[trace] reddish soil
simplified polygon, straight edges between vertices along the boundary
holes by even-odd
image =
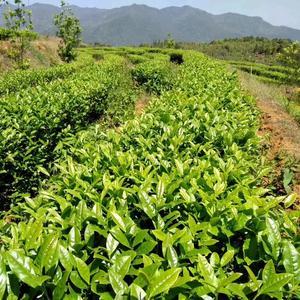
[[[274,163],[273,180],[274,180],[279,193],[285,193],[282,182],[283,169],[287,167],[287,166],[291,168],[294,174],[293,189],[299,196],[299,200],[298,202],[300,205],[300,127],[298,122],[287,112],[283,106],[279,104],[281,98],[287,96],[284,93],[282,88],[262,83],[250,76],[241,72],[239,75],[242,87],[253,96],[257,99],[257,105],[262,113],[262,123],[259,135],[266,137],[267,158]]]
[[[297,160],[300,160],[300,128],[298,123],[278,104],[274,102],[267,101],[259,99],[256,103],[263,114],[262,117],[262,125],[260,133],[263,135],[268,134],[270,135],[270,142],[271,146],[269,155],[273,157],[281,151],[283,151],[292,156]]]
[[[276,172],[279,177],[285,164],[285,159],[284,155],[287,155],[295,160],[294,179],[294,184],[293,189],[299,196],[300,201],[300,168],[296,166],[300,160],[300,128],[298,123],[277,103],[259,99],[257,104],[262,113],[262,126],[259,133],[262,135],[268,135],[269,139],[268,157],[271,161],[281,157],[277,163],[277,168]]]

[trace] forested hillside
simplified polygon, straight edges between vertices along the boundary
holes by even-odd
[[[300,30],[293,29],[286,27],[273,26],[259,17],[250,17],[242,15],[229,13],[220,15],[213,15],[201,10],[189,6],[177,7],[170,7],[162,9],[158,9],[142,5],[134,5],[114,9],[106,10],[93,8],[83,8],[72,6],[75,15],[79,18],[83,28],[83,40],[88,43],[102,43],[116,45],[137,45],[141,43],[151,43],[156,40],[163,40],[170,32],[176,40],[188,42],[203,41],[205,42],[215,40],[248,36],[261,36],[271,38],[287,38],[296,40],[300,40]],[[35,4],[29,7],[33,14],[33,22],[37,31],[42,34],[49,34],[53,35],[55,31],[52,21],[53,15],[59,12],[59,8],[51,5],[41,4]]]

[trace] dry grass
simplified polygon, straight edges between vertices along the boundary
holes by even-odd
[[[57,38],[52,37],[46,38],[48,37],[42,37],[35,41],[31,42],[30,46],[26,54],[26,58],[30,60],[30,66],[33,68],[37,68],[48,67],[62,62],[57,54],[57,50],[59,42]],[[5,72],[11,70],[13,67],[13,62],[9,59],[8,54],[11,48],[10,42],[6,41],[0,41],[0,72]]]
[[[136,115],[140,116],[141,115],[145,112],[144,111],[148,105],[151,99],[151,97],[149,95],[143,94],[137,101],[136,103],[135,110]]]

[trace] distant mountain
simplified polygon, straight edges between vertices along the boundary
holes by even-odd
[[[300,40],[300,30],[282,26],[274,26],[268,23],[259,17],[251,17],[243,15],[230,13],[215,15],[211,14],[199,9],[188,6],[178,7],[170,7],[162,9],[158,9],[142,5],[133,5],[112,9],[84,8],[72,6],[73,11],[80,20],[84,30],[83,35],[84,42],[97,42],[115,45],[121,45],[147,43],[165,39],[170,32],[176,40],[189,42],[194,41],[201,41],[206,42],[219,39],[240,37],[247,36],[258,36],[270,38],[288,38],[294,40]],[[35,30],[42,34],[50,35],[56,33],[53,24],[53,15],[59,12],[59,8],[55,6],[44,4],[35,4],[30,6],[33,13],[33,19],[35,26]]]

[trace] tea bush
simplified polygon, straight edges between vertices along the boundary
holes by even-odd
[[[58,163],[59,173],[49,181],[48,188],[17,206],[0,221],[1,240],[0,249],[0,298],[9,299],[27,298],[64,299],[178,299],[297,299],[300,291],[300,269],[298,216],[284,211],[296,201],[294,196],[276,198],[267,194],[268,190],[261,187],[261,180],[269,171],[259,158],[260,142],[256,134],[259,127],[258,115],[253,100],[241,93],[236,76],[227,74],[223,67],[199,54],[186,53],[184,66],[179,67],[173,91],[164,91],[160,97],[153,101],[143,116],[128,122],[117,130],[103,131],[98,124],[68,140],[68,149]],[[138,70],[152,76],[148,65]]]
[[[134,101],[130,75],[125,66],[124,60],[118,57],[114,57],[98,65],[94,64],[84,68],[68,78],[63,80],[59,80],[30,89],[23,90],[18,94],[13,94],[0,100],[0,130],[0,171],[1,207],[9,205],[8,198],[12,196],[16,197],[25,192],[36,192],[43,174],[49,173],[43,169],[51,169],[51,165],[56,157],[55,150],[58,144],[63,138],[97,120],[102,116],[109,113],[118,115],[120,109],[133,105]],[[37,71],[37,78],[43,78],[43,71]],[[73,66],[60,69],[67,70],[66,74],[73,70]]]

